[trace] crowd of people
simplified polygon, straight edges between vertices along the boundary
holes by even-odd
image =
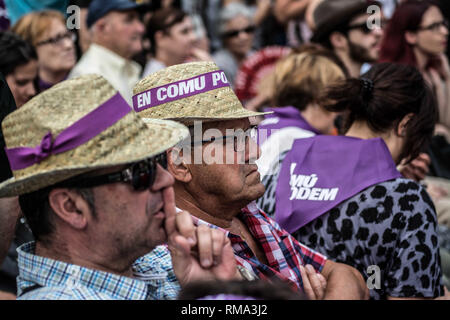
[[[89,0],[14,1],[0,0],[0,163],[0,299],[232,299],[449,299],[450,279],[450,69],[448,61],[449,3],[436,0]]]

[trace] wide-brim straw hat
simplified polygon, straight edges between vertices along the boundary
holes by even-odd
[[[124,113],[119,119],[85,142],[67,151],[56,154],[52,153],[47,157],[27,167],[13,170],[13,178],[7,180],[0,184],[0,197],[16,196],[39,190],[83,173],[102,168],[133,163],[161,153],[186,138],[189,133],[186,127],[173,121],[155,120],[145,122],[133,112],[129,106],[107,80],[97,75],[86,75],[74,79],[63,81],[33,98],[19,109],[7,116],[2,123],[3,131],[7,149],[24,147],[33,148],[42,145],[43,137],[51,133],[52,141],[63,131],[84,119],[89,115],[95,114],[93,110],[99,111],[101,106],[120,105]],[[91,128],[106,117],[97,116],[92,118],[94,122]]]
[[[176,99],[156,106],[139,108],[136,97],[143,93],[186,80],[218,71],[225,77],[223,73],[214,62],[193,62],[171,66],[149,75],[136,84],[133,90],[133,108],[142,118],[165,119],[175,120],[191,126],[195,120],[201,120],[206,122],[211,121],[231,120],[259,116],[272,113],[273,112],[255,112],[244,108],[243,106],[228,83],[224,86],[189,96]],[[152,99],[156,98],[154,93]]]

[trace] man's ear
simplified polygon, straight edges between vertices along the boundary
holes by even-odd
[[[167,151],[168,170],[172,175],[175,179],[181,182],[186,183],[190,182],[192,180],[192,176],[189,165],[185,162],[187,162],[183,154],[183,149],[175,147]]]
[[[397,130],[397,135],[401,137],[404,137],[406,133],[406,128],[408,124],[409,120],[410,121],[414,115],[413,113],[408,113],[410,114],[405,115],[398,125]]]
[[[330,43],[331,43],[334,48],[339,49],[345,48],[346,44],[347,46],[347,41],[348,41],[344,34],[343,34],[339,32],[332,32],[329,36]]]
[[[417,41],[417,36],[415,32],[407,31],[406,31],[404,36],[407,43],[411,45],[416,45]]]
[[[64,188],[58,188],[50,191],[49,196],[49,203],[51,207],[57,216],[65,222],[71,226],[76,229],[83,229],[87,226],[88,216],[92,214],[89,207],[87,202],[76,192],[72,190]]]

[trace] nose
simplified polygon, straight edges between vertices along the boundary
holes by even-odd
[[[174,182],[174,179],[172,175],[159,164],[157,164],[157,175],[153,184],[150,189],[153,192],[158,192],[166,188],[173,186]]]
[[[246,154],[246,159],[245,159],[247,163],[253,163],[258,159],[260,158],[261,154],[261,150],[258,144],[251,138],[249,138],[248,141],[249,141],[248,146],[248,151]]]
[[[382,37],[384,35],[384,31],[383,27],[374,27],[373,32],[372,30],[372,34],[373,34],[377,37]]]
[[[35,95],[36,94],[36,90],[34,85],[33,82],[29,82],[26,86],[25,88],[25,92],[28,98],[29,99]]]
[[[144,25],[140,20],[136,18],[135,23],[135,27],[137,32],[139,32],[142,36],[144,33],[145,29]]]
[[[246,30],[240,30],[239,34],[238,35],[239,38],[244,39],[248,39],[251,35],[250,33],[245,31]]]
[[[72,39],[73,38],[65,38],[63,39],[62,40],[62,45],[64,49],[70,49],[74,48],[74,43]]]

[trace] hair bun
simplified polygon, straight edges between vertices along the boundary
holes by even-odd
[[[361,78],[362,86],[362,93],[363,97],[366,101],[370,99],[371,98],[373,93],[374,87],[373,81],[367,78]]]

